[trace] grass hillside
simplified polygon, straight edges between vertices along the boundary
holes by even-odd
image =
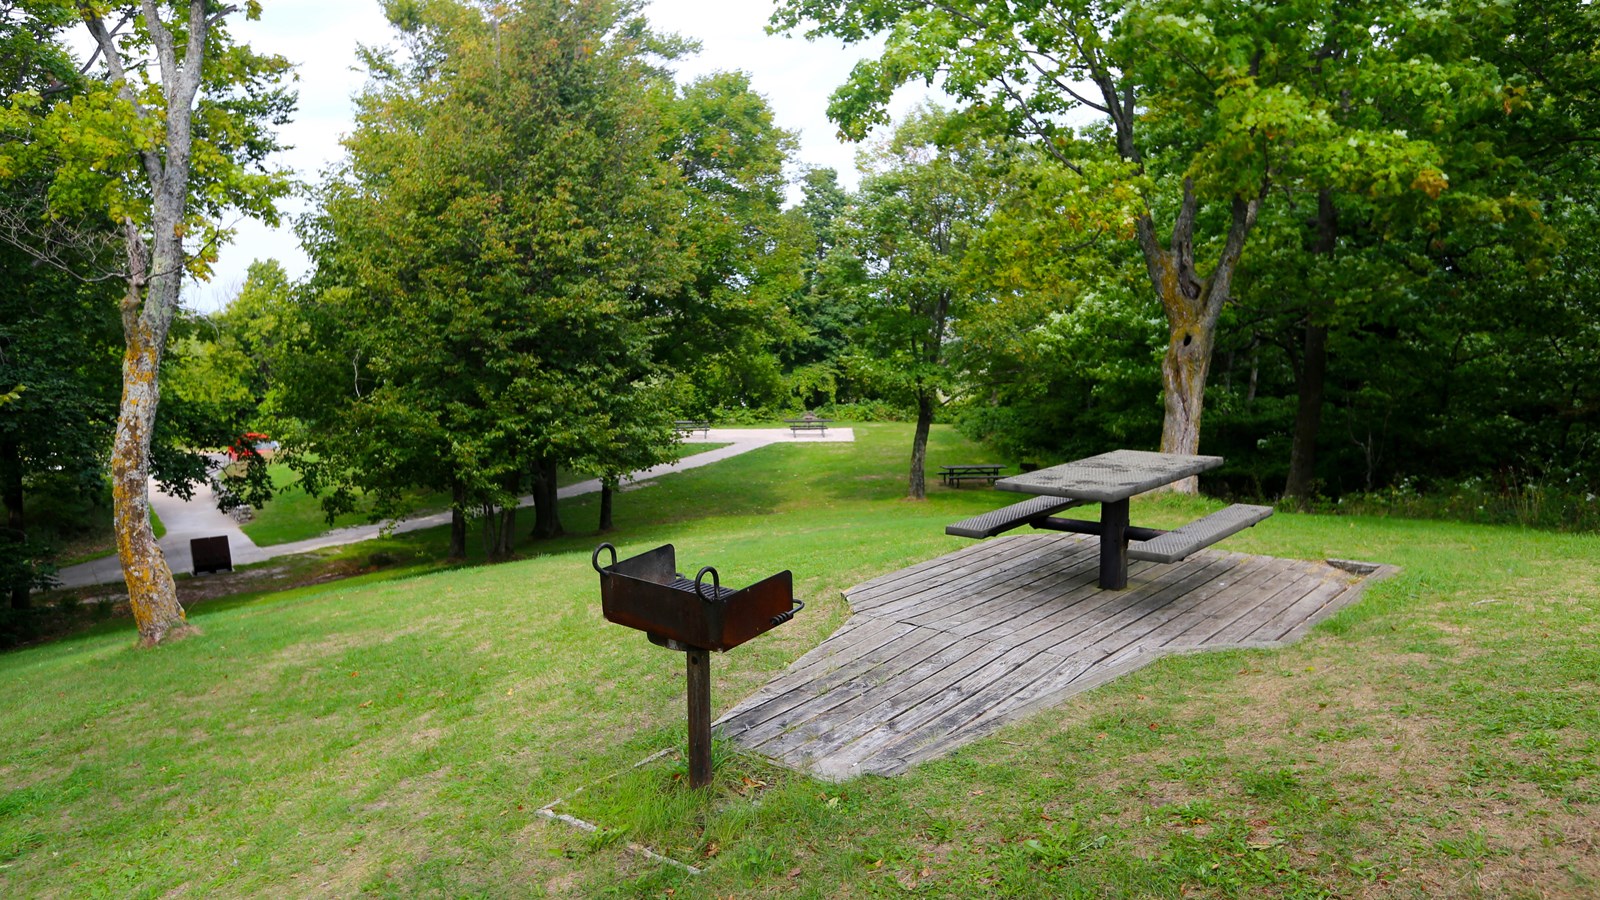
[[[203,636],[148,652],[134,649],[131,627],[114,626],[0,658],[0,895],[11,897],[150,896],[803,896],[1596,896],[1600,876],[1600,539],[1480,526],[1282,514],[1228,541],[1228,549],[1314,559],[1331,556],[1392,562],[1404,568],[1291,649],[1170,658],[901,777],[825,784],[724,751],[713,791],[689,792],[679,763],[629,766],[683,739],[683,658],[602,620],[590,555],[596,498],[563,504],[568,538],[527,547],[524,561],[211,602],[193,610]],[[624,556],[672,541],[684,572],[712,563],[733,587],[788,567],[809,607],[791,623],[713,661],[715,709],[721,712],[844,622],[843,587],[967,544],[942,533],[943,524],[1008,501],[990,490],[936,488],[926,503],[903,501],[909,427],[867,424],[855,444],[775,445],[618,496],[613,541]],[[1176,524],[1215,503],[1172,497],[1134,501],[1137,524]],[[936,429],[928,464],[989,461],[950,430]],[[537,817],[538,807],[564,796],[573,812],[608,827],[592,835]],[[643,858],[635,843],[705,868],[698,877]]]

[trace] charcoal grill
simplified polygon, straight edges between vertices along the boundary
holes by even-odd
[[[644,631],[651,643],[686,653],[690,785],[697,788],[710,784],[710,744],[709,651],[727,651],[791,619],[805,604],[793,597],[792,572],[785,570],[742,589],[723,588],[716,568],[706,565],[692,581],[676,571],[675,549],[670,543],[619,562],[615,546],[602,542],[592,554],[591,565],[600,575],[603,616],[611,622]],[[609,551],[610,565],[601,566],[600,557]]]

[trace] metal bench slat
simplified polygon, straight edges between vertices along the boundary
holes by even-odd
[[[1148,541],[1128,545],[1127,555],[1129,559],[1166,563],[1176,562],[1199,550],[1256,524],[1272,515],[1273,507],[1235,504]]]
[[[1044,496],[1033,498],[946,526],[947,535],[974,538],[986,538],[1025,524],[1031,520],[1045,517],[1085,502],[1057,497]]]

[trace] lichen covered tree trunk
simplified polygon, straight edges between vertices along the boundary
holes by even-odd
[[[1164,413],[1161,452],[1193,455],[1199,452],[1200,421],[1203,410],[1204,391],[1210,368],[1215,331],[1215,321],[1202,318],[1171,329],[1168,347],[1162,363],[1164,394]]]
[[[158,376],[166,329],[153,330],[143,317],[129,315],[123,371],[123,390],[112,456],[113,511],[118,553],[141,646],[152,646],[193,633],[177,597],[173,576],[153,531],[148,493],[150,444],[159,400]]]
[[[1169,324],[1169,343],[1163,362],[1164,411],[1161,452],[1193,455],[1199,452],[1205,387],[1211,364],[1217,324],[1231,291],[1231,281],[1267,187],[1264,182],[1259,195],[1248,199],[1236,197],[1232,203],[1232,218],[1226,240],[1213,270],[1202,279],[1194,262],[1194,226],[1199,204],[1191,179],[1184,180],[1183,199],[1167,247],[1160,244],[1152,217],[1145,215],[1136,222],[1139,241],[1151,280]],[[1183,493],[1197,493],[1198,479],[1191,477],[1174,484],[1172,490]]]

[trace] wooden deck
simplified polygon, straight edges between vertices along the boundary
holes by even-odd
[[[867,773],[890,776],[1170,653],[1215,649],[1276,647],[1298,639],[1314,624],[1355,599],[1368,579],[1389,567],[1289,560],[1205,550],[1178,564],[1132,563],[1126,591],[1098,589],[1097,538],[1051,533],[997,538],[870,581],[845,591],[853,613],[841,629],[716,722],[721,733],[744,747],[832,781]]]

